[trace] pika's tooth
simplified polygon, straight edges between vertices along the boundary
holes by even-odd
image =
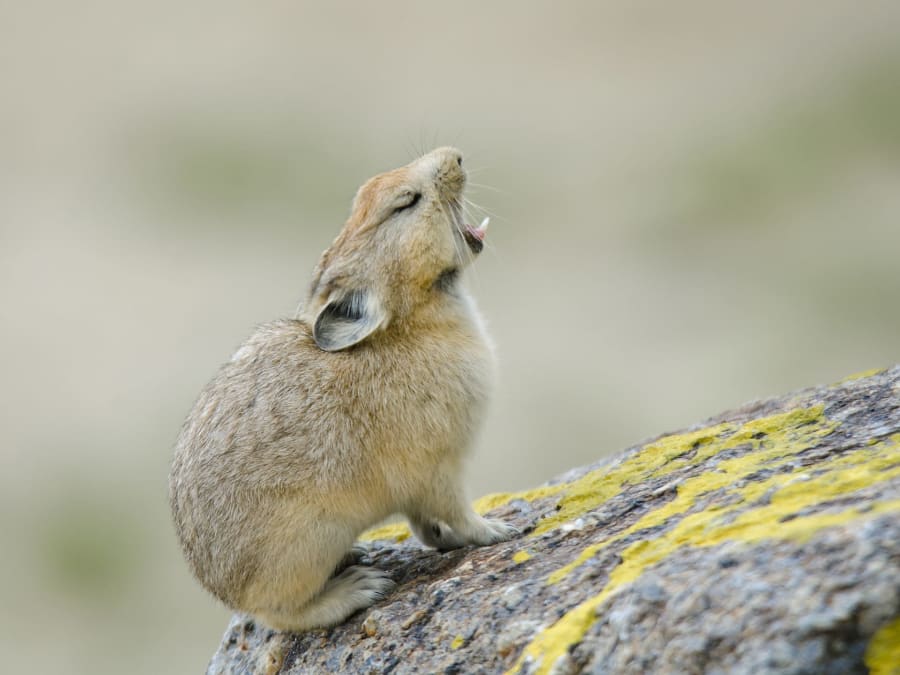
[[[483,221],[482,221],[480,225],[479,230],[484,231],[486,231],[487,228],[490,220],[490,217],[485,217]]]

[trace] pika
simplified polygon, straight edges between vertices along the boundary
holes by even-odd
[[[462,465],[484,413],[495,371],[492,348],[472,299],[461,284],[461,273],[481,252],[487,221],[476,227],[463,223],[462,197],[466,182],[461,152],[447,146],[367,181],[358,191],[347,223],[317,264],[308,294],[295,319],[276,320],[259,327],[201,392],[177,439],[169,482],[170,503],[177,534],[191,570],[203,586],[232,609],[247,613],[276,630],[301,631],[335,624],[384,597],[394,585],[386,571],[358,564],[361,551],[353,545],[360,533],[392,514],[404,514],[420,542],[441,550],[504,541],[517,534],[514,526],[477,515],[467,502],[462,485]]]

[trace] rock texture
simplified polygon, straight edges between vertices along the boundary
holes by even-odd
[[[542,487],[524,493],[493,495],[478,501],[479,510],[516,523],[526,534],[506,544],[442,553],[422,548],[403,526],[388,526],[367,535],[368,562],[391,572],[399,587],[387,600],[334,628],[297,635],[277,634],[235,615],[209,667],[209,673],[598,673],[835,673],[900,673],[900,366],[740,408],[681,432],[662,436],[594,465],[577,469]]]

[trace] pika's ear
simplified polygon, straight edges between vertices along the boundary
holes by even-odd
[[[333,352],[347,348],[363,340],[384,323],[386,314],[375,296],[370,291],[352,290],[333,297],[320,311],[316,318],[313,329],[313,337],[318,347],[324,351]]]

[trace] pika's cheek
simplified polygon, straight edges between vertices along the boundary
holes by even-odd
[[[426,222],[419,222],[401,232],[399,239],[399,254],[411,262],[417,262],[431,264],[435,261],[443,259],[453,255],[454,247],[451,232],[443,231],[432,223]]]

